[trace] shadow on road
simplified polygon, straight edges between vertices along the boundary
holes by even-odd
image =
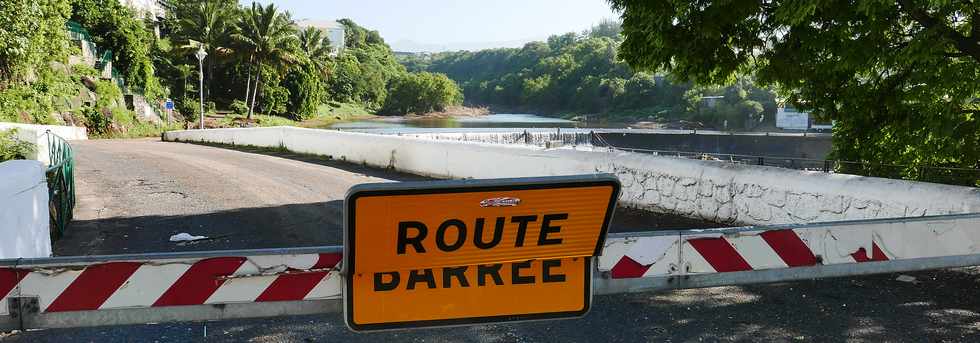
[[[324,202],[226,210],[212,213],[185,215],[162,215],[104,218],[93,220],[78,220],[72,223],[64,237],[54,243],[55,255],[60,256],[215,250],[299,247],[329,245],[341,245],[343,241],[343,216],[344,202],[340,200]],[[715,227],[719,225],[682,217],[619,208],[614,215],[610,232],[650,231],[671,229]],[[185,232],[193,235],[206,236],[211,239],[190,244],[170,242],[169,236]]]
[[[62,256],[158,252],[296,247],[343,244],[343,200],[324,202],[228,210],[211,213],[190,215],[115,217],[74,221],[65,236],[54,244],[55,255]],[[212,239],[191,244],[179,244],[169,241],[170,236],[181,232],[208,237]]]

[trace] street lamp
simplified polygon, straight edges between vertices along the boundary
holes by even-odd
[[[199,74],[200,88],[199,86],[200,98],[200,107],[201,111],[200,116],[200,129],[204,130],[204,118],[203,89],[203,61],[207,55],[202,44],[199,48],[195,55],[199,61],[199,66],[200,70]]]

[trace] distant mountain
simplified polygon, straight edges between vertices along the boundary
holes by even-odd
[[[530,38],[517,40],[488,42],[459,42],[440,44],[426,43],[422,43],[409,40],[401,40],[390,44],[393,50],[407,52],[436,52],[465,50],[469,51],[473,51],[496,48],[514,48],[521,47],[525,44],[532,41],[540,41],[546,39],[546,37],[539,37],[537,38]]]

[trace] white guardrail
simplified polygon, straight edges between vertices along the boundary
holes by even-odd
[[[26,259],[0,260],[0,330],[92,326],[177,321],[209,320],[341,312],[342,276],[340,270],[342,247],[324,247]],[[800,225],[610,234],[596,265],[594,288],[596,294],[636,292],[757,283],[980,265],[980,213],[896,219],[880,219]]]

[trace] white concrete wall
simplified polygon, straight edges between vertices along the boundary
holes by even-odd
[[[42,162],[46,165],[50,164],[48,149],[48,139],[46,132],[50,131],[55,134],[67,140],[88,140],[86,127],[46,125],[22,124],[18,123],[0,122],[0,131],[17,128],[18,132],[18,138],[25,141],[32,142],[37,146],[33,156],[28,157]]]
[[[980,212],[980,189],[974,188],[757,166],[738,165],[722,162],[694,160],[633,153],[563,149],[544,150],[538,147],[485,144],[287,127],[175,131],[166,133],[163,139],[171,141],[190,141],[286,148],[291,151],[331,156],[336,159],[442,178],[493,178],[601,173],[615,173],[624,185],[620,205],[734,224],[778,224],[975,212]]]
[[[49,224],[48,190],[45,175],[45,167],[40,161],[26,160],[16,160],[0,163],[0,259],[47,257],[51,256],[51,246]]]

